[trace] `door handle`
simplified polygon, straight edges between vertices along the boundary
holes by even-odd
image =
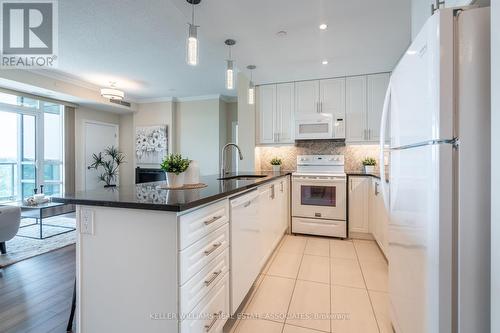
[[[222,314],[222,311],[220,311],[218,312],[213,314],[214,317],[210,323],[210,324],[204,326],[205,330],[205,332],[209,332],[215,324],[219,318]]]
[[[271,199],[274,199],[275,197],[275,185],[273,185],[275,184],[271,185]]]
[[[209,279],[204,281],[204,284],[208,287],[222,272],[222,270],[218,270],[220,271],[214,272],[212,273],[212,277]]]
[[[216,244],[215,242],[209,250],[205,250],[204,252],[206,256],[210,255],[212,253],[223,244],[221,242],[217,242]]]

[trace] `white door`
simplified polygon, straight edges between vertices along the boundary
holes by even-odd
[[[354,77],[350,77],[346,79],[346,142],[361,142],[367,140],[366,121],[367,104],[366,93],[366,76],[358,76]]]
[[[340,78],[336,79],[320,80],[320,112],[330,114],[333,116],[334,130],[334,138],[338,139],[345,138],[345,125],[344,127],[346,110],[345,97],[345,78]]]
[[[367,125],[369,140],[370,141],[378,142],[380,138],[380,124],[385,95],[389,83],[390,75],[389,73],[381,73],[383,74],[367,75]]]
[[[276,128],[278,135],[278,142],[283,143],[293,143],[294,139],[294,83],[285,83],[276,85],[277,115],[276,114],[277,124]]]
[[[102,170],[89,169],[89,167],[93,161],[92,155],[103,151],[107,148],[113,146],[118,148],[118,126],[119,125],[87,121],[89,122],[84,122],[85,147],[84,145],[85,159],[85,163],[84,167],[85,171],[85,189],[86,191],[95,189],[103,186],[104,184],[99,182],[98,177],[102,172]]]
[[[295,82],[295,112],[301,114],[303,113],[308,114],[319,113],[319,81],[305,81]]]
[[[275,137],[275,131],[276,99],[276,85],[262,85],[264,86],[259,86],[257,90],[258,108],[260,135],[260,143],[274,143],[276,138]]]

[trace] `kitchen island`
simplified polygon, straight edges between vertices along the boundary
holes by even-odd
[[[231,268],[234,260],[247,260],[239,251],[237,259],[231,251],[231,225],[240,221],[231,221],[230,200],[251,192],[256,193],[254,201],[242,204],[255,206],[253,218],[244,222],[251,223],[251,235],[256,235],[254,249],[264,249],[258,252],[247,253],[258,257],[255,262],[262,267],[289,226],[289,172],[244,173],[249,177],[220,180],[218,176],[201,177],[200,182],[207,184],[204,188],[188,190],[166,190],[158,188],[160,182],[82,192],[52,199],[56,202],[77,204],[77,212],[77,332],[102,332],[106,331],[129,332],[220,332],[228,318],[240,304],[232,304],[230,280],[232,276]]]

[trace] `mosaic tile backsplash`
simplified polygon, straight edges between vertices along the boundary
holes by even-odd
[[[304,140],[302,141],[296,141],[294,145],[272,146],[262,146],[256,147],[255,151],[256,165],[260,166],[260,170],[271,170],[270,160],[274,157],[281,158],[283,162],[282,167],[283,170],[296,170],[296,159],[297,155],[315,155],[319,154],[334,155],[345,155],[345,170],[353,172],[363,170],[362,161],[365,157],[372,157],[376,159],[379,164],[379,146],[375,144],[371,145],[346,145],[345,142],[341,142],[334,140]]]

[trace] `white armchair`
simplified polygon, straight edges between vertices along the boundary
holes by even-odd
[[[6,251],[6,247],[5,242],[13,238],[17,233],[20,225],[21,209],[18,207],[1,206],[0,209],[0,253],[5,255]]]

